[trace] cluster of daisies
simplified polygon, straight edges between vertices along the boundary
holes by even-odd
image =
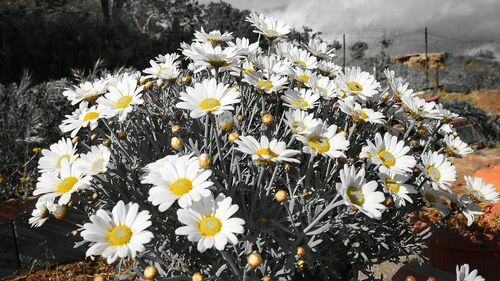
[[[94,179],[107,171],[114,153],[127,152],[125,147],[88,146],[74,137],[106,129],[113,134],[110,122],[126,123],[128,115],[145,114],[154,111],[159,95],[175,100],[168,112],[182,116],[187,128],[194,123],[205,125],[205,132],[188,132],[190,148],[203,144],[201,149],[188,149],[180,137],[172,136],[168,155],[155,155],[156,161],[141,167],[140,182],[149,191],[146,200],[132,202],[120,201],[109,210],[99,209],[82,228],[81,237],[90,244],[87,256],[103,256],[110,263],[117,259],[132,258],[145,251],[155,234],[148,230],[154,219],[147,210],[140,210],[145,201],[165,215],[170,208],[176,211],[175,234],[195,243],[200,253],[213,248],[223,251],[228,243],[236,245],[246,232],[245,221],[227,191],[234,187],[221,184],[221,177],[242,177],[241,163],[234,163],[233,159],[246,159],[257,168],[251,185],[265,190],[266,195],[277,188],[272,185],[278,170],[289,170],[294,165],[301,174],[296,184],[307,189],[315,182],[312,178],[318,173],[325,176],[317,181],[327,182],[340,201],[331,202],[374,219],[381,219],[388,208],[402,208],[418,200],[445,213],[449,213],[453,201],[472,225],[475,216],[482,214],[480,205],[497,202],[500,197],[491,184],[486,184],[482,179],[466,177],[468,193],[458,197],[452,193],[451,186],[457,177],[455,168],[449,159],[472,153],[470,147],[459,138],[450,123],[457,116],[434,102],[429,102],[415,94],[407,82],[392,71],[385,71],[386,86],[381,85],[373,76],[357,67],[343,69],[334,63],[334,50],[325,42],[315,37],[305,44],[285,40],[291,28],[280,20],[253,13],[247,19],[255,28],[260,40],[252,43],[248,38],[234,38],[232,33],[200,30],[196,32],[193,42],[181,44],[182,56],[176,53],[157,56],[142,73],[109,75],[92,82],[86,82],[64,92],[69,101],[79,107],[58,126],[62,132],[71,136],[74,140],[64,138],[43,151],[39,162],[40,176],[34,194],[41,195],[30,220],[33,226],[41,226],[51,213],[60,219],[78,190],[95,189],[98,184]],[[85,154],[78,154],[77,146],[89,151]],[[320,217],[304,229],[310,230]],[[214,169],[230,166],[230,171]],[[215,162],[232,164],[228,165],[211,165]],[[219,135],[210,133],[213,126]],[[261,41],[269,44],[266,51]]]

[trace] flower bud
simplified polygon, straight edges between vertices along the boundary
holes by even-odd
[[[271,114],[267,113],[262,116],[262,121],[265,125],[269,126],[273,124],[274,122],[274,118]]]
[[[158,271],[155,266],[151,265],[150,265],[146,267],[144,271],[144,276],[146,280],[152,280],[157,276],[158,272]]]
[[[173,134],[177,134],[181,132],[181,128],[183,128],[179,125],[177,124],[173,126],[172,125],[171,131]]]
[[[263,259],[260,253],[256,252],[254,252],[247,257],[247,262],[249,266],[253,269],[255,269],[259,267],[262,263]]]
[[[117,135],[118,139],[122,140],[126,139],[127,135],[128,134],[124,131],[121,131],[117,133]]]
[[[94,281],[105,281],[105,279],[102,275],[98,274],[100,275],[96,275],[94,278]]]
[[[429,277],[428,277],[427,281],[437,281],[437,279],[435,277],[431,276]]]
[[[77,230],[73,230],[71,233],[73,237],[77,237],[79,235],[79,231]]]
[[[213,162],[213,159],[211,155],[204,153],[199,156],[199,166],[204,169],[208,169],[212,166]]]
[[[80,141],[80,137],[78,136],[74,136],[76,137],[72,138],[71,143],[74,145]]]
[[[111,144],[111,140],[109,138],[105,138],[102,143],[102,144],[106,146],[110,146]]]
[[[231,132],[233,133],[229,134],[228,139],[231,142],[236,142],[234,141],[239,140],[240,134],[237,132]]]
[[[97,192],[95,192],[92,194],[92,198],[94,201],[98,199],[99,196]]]
[[[97,133],[92,133],[90,137],[91,142],[92,141],[96,141],[98,137]]]
[[[301,258],[305,257],[306,253],[306,251],[304,247],[297,247],[297,253],[296,255]]]
[[[238,121],[242,122],[247,118],[245,116],[240,114],[240,115],[237,116]]]
[[[392,207],[394,204],[394,198],[393,200],[392,196],[388,196],[384,201],[384,205],[387,207]]]
[[[271,277],[268,275],[266,275],[263,279],[263,281],[272,281]]]
[[[290,172],[292,168],[292,164],[288,163],[285,163],[283,167],[285,171],[286,172]]]
[[[192,281],[203,281],[205,280],[203,275],[199,272],[195,272],[197,273],[194,273],[192,277]]]
[[[151,81],[147,81],[144,86],[145,89],[151,89],[153,85],[153,82]]]
[[[405,281],[416,281],[416,278],[413,276],[410,275],[406,277]]]
[[[181,83],[185,85],[187,85],[191,83],[192,81],[192,76],[188,75],[185,76],[181,78]]]
[[[288,199],[288,193],[284,190],[280,190],[276,192],[275,197],[276,201],[279,203],[283,203],[287,201]]]
[[[162,79],[158,79],[157,82],[157,87],[160,88],[164,86],[165,84],[163,80]]]
[[[298,271],[303,271],[305,267],[306,264],[304,260],[301,259],[297,261],[297,267]]]
[[[56,205],[51,211],[55,218],[59,220],[64,220],[67,215],[68,211],[68,206],[64,205]]]
[[[147,79],[145,77],[141,76],[139,80],[140,85],[144,85],[147,81]]]
[[[168,122],[170,119],[170,117],[166,115],[164,115],[160,118],[165,122]]]
[[[182,149],[183,145],[184,145],[184,141],[180,138],[176,137],[173,137],[171,140],[171,147],[176,150],[178,150]]]

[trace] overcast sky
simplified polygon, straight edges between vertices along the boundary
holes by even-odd
[[[323,33],[323,37],[330,40],[340,39],[342,34],[346,33],[347,39],[352,41],[361,40],[374,43],[384,32],[394,40],[393,52],[408,52],[419,51],[423,46],[423,30],[427,25],[429,32],[429,43],[431,51],[445,51],[459,53],[469,53],[479,49],[491,49],[497,53],[497,60],[500,55],[500,0],[385,0],[381,1],[369,0],[225,0],[237,8],[258,11],[282,19],[292,26],[300,28],[305,25]],[[205,4],[211,0],[201,0]]]

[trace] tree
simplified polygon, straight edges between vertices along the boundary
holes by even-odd
[[[358,41],[357,42],[353,44],[350,48],[351,52],[351,55],[352,59],[361,59],[365,56],[365,52],[368,48],[368,44],[366,42]]]

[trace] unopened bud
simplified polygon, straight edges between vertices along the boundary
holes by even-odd
[[[184,141],[180,138],[176,137],[173,137],[171,140],[171,147],[176,150],[178,150],[182,149],[183,145],[184,145]]]
[[[74,145],[80,141],[80,137],[79,136],[75,136],[71,141],[73,145]]]
[[[287,201],[288,199],[288,193],[284,190],[280,190],[276,192],[275,197],[276,201],[279,203],[283,203]]]
[[[111,144],[111,140],[109,138],[105,138],[102,143],[102,144],[106,146],[110,146]]]
[[[155,266],[150,265],[146,267],[144,271],[144,276],[146,280],[152,280],[157,276],[158,272],[158,271]]]
[[[274,122],[274,117],[270,114],[268,113],[262,116],[262,122],[266,125],[268,126],[273,124]]]
[[[128,134],[124,131],[121,131],[117,133],[117,135],[118,139],[122,140],[126,139],[127,135]]]
[[[177,124],[173,126],[172,125],[171,131],[173,134],[177,134],[181,132],[181,128],[183,128],[179,125]]]
[[[199,156],[199,166],[204,169],[208,169],[212,166],[213,162],[213,159],[211,155],[204,153]]]
[[[151,89],[153,86],[153,82],[151,81],[147,81],[144,86],[145,89]]]
[[[297,247],[297,256],[302,258],[305,257],[306,253],[306,251],[304,247]]]
[[[192,277],[192,281],[204,281],[205,279],[203,275],[199,272],[195,272],[197,273],[194,273]]]
[[[253,269],[255,269],[259,267],[262,263],[263,259],[260,253],[256,252],[254,252],[247,257],[247,262],[249,266]]]
[[[228,139],[231,142],[236,142],[234,141],[239,140],[240,134],[237,132],[231,132],[233,133],[229,134]]]

